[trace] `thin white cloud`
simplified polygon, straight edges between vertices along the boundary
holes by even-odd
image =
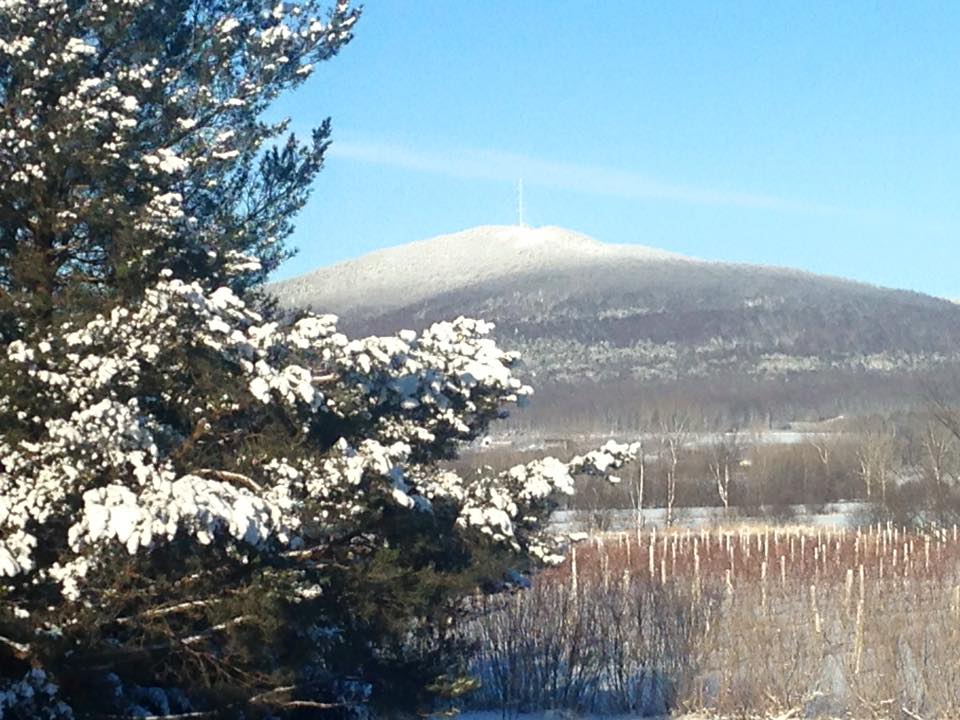
[[[521,177],[526,184],[591,194],[641,200],[659,200],[705,206],[733,207],[817,214],[834,214],[841,211],[836,208],[765,194],[727,191],[661,181],[632,172],[605,167],[548,161],[527,156],[496,151],[462,149],[446,152],[424,151],[391,144],[364,142],[336,141],[332,145],[327,155],[361,162],[464,179],[514,182]]]

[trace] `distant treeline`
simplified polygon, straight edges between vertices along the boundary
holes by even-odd
[[[911,412],[852,416],[802,427],[803,431],[782,435],[709,423],[706,417],[675,405],[654,408],[633,436],[644,443],[643,460],[625,468],[617,485],[588,478],[580,481],[577,493],[568,500],[567,509],[594,511],[598,527],[605,522],[604,512],[613,509],[706,507],[736,507],[738,514],[788,514],[798,505],[815,510],[831,502],[862,501],[875,505],[879,517],[906,522],[956,522],[960,517],[960,412],[934,398],[928,406]],[[545,455],[570,456],[586,448],[589,440],[555,435],[530,444],[529,438],[512,445],[498,445],[469,452],[461,462],[466,466],[484,463],[498,470]]]
[[[658,426],[662,417],[678,407],[684,408],[692,428],[705,430],[728,429],[763,429],[784,428],[797,421],[818,421],[842,416],[887,415],[915,411],[927,405],[932,395],[949,404],[960,404],[960,367],[946,364],[917,373],[897,372],[893,373],[834,371],[799,373],[767,378],[739,375],[711,377],[683,377],[671,382],[645,382],[630,378],[598,382],[586,380],[574,382],[536,381],[534,396],[528,407],[514,412],[506,426],[512,430],[554,436],[582,433],[635,432]]]

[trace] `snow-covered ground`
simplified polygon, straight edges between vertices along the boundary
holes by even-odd
[[[741,445],[749,447],[758,446],[793,445],[820,442],[841,437],[844,433],[803,430],[762,430],[753,432],[727,433],[691,433],[686,436],[685,447],[692,448],[708,447],[721,441],[730,441],[734,439]],[[528,451],[548,450],[556,447],[561,439],[554,437],[549,438],[528,436],[494,435],[484,438],[478,445],[485,448],[496,447],[512,447],[517,450]],[[635,434],[611,432],[593,435],[584,434],[562,439],[578,445],[592,446],[609,439],[624,442],[642,441],[651,447],[655,447],[660,436],[652,433]]]
[[[733,513],[725,515],[723,507],[687,507],[674,509],[674,527],[692,529],[712,527],[723,524],[761,522],[766,525],[777,524],[802,525],[816,527],[853,527],[870,523],[872,506],[862,502],[828,503],[815,512],[803,505],[787,506],[786,512],[763,512],[751,515]],[[561,510],[554,513],[550,526],[555,532],[576,532],[590,527],[594,512],[589,510]],[[635,529],[638,525],[637,513],[632,509],[602,511],[610,531],[623,531]],[[666,508],[652,508],[641,510],[642,525],[646,528],[662,528],[666,526]]]

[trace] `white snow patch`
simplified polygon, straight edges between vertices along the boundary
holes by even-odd
[[[370,302],[377,307],[413,303],[441,293],[467,287],[490,279],[513,276],[535,271],[570,269],[596,262],[608,263],[645,261],[654,262],[692,262],[683,256],[645,246],[605,244],[580,233],[557,227],[481,226],[466,230],[371,253],[358,259],[337,264],[273,285],[273,291],[289,306],[300,306],[312,302],[323,309],[334,308],[341,312]],[[357,293],[357,287],[364,288],[364,293]]]

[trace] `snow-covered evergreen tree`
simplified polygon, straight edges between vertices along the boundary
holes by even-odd
[[[489,544],[517,564],[529,555],[547,561],[556,556],[542,523],[556,492],[571,492],[574,471],[604,471],[628,458],[634,448],[613,445],[570,462],[542,460],[493,476],[461,477],[436,465],[486,429],[505,407],[530,392],[510,372],[515,359],[488,339],[489,325],[465,319],[435,325],[424,332],[348,341],[330,316],[305,316],[287,326],[265,321],[225,286],[207,293],[200,284],[166,276],[146,291],[141,302],[77,324],[66,320],[29,340],[9,343],[0,362],[0,523],[0,652],[8,682],[20,682],[31,666],[52,674],[73,706],[117,714],[164,713],[166,707],[267,709],[423,699],[415,692],[437,678],[446,624],[457,599],[503,569],[483,564]]]
[[[266,146],[281,131],[257,120],[268,102],[348,41],[356,13],[342,2],[328,12],[308,2],[275,4],[251,0],[0,0],[0,279],[3,343],[0,353],[0,718],[190,716],[235,718],[356,714],[372,708],[413,709],[456,676],[448,623],[465,597],[500,580],[504,569],[558,558],[542,524],[558,493],[571,492],[573,473],[605,472],[627,460],[637,448],[613,444],[567,463],[544,459],[495,475],[460,476],[439,465],[530,392],[512,373],[516,357],[497,348],[484,322],[461,319],[414,333],[350,340],[337,331],[335,317],[308,315],[281,322],[258,304],[257,285],[284,255],[281,242],[323,156],[325,126],[305,145]]]
[[[316,64],[333,56],[350,38],[358,14],[343,0],[328,11],[312,0],[3,0],[0,4],[0,234],[0,311],[15,303],[20,316],[26,307],[47,317],[64,305],[74,311],[81,297],[117,293],[138,294],[163,267],[213,288],[226,282],[239,293],[260,282],[286,255],[281,241],[291,232],[291,216],[304,202],[327,145],[329,126],[318,127],[306,143],[287,137],[285,123],[265,124],[259,117],[277,95],[304,82]]]

